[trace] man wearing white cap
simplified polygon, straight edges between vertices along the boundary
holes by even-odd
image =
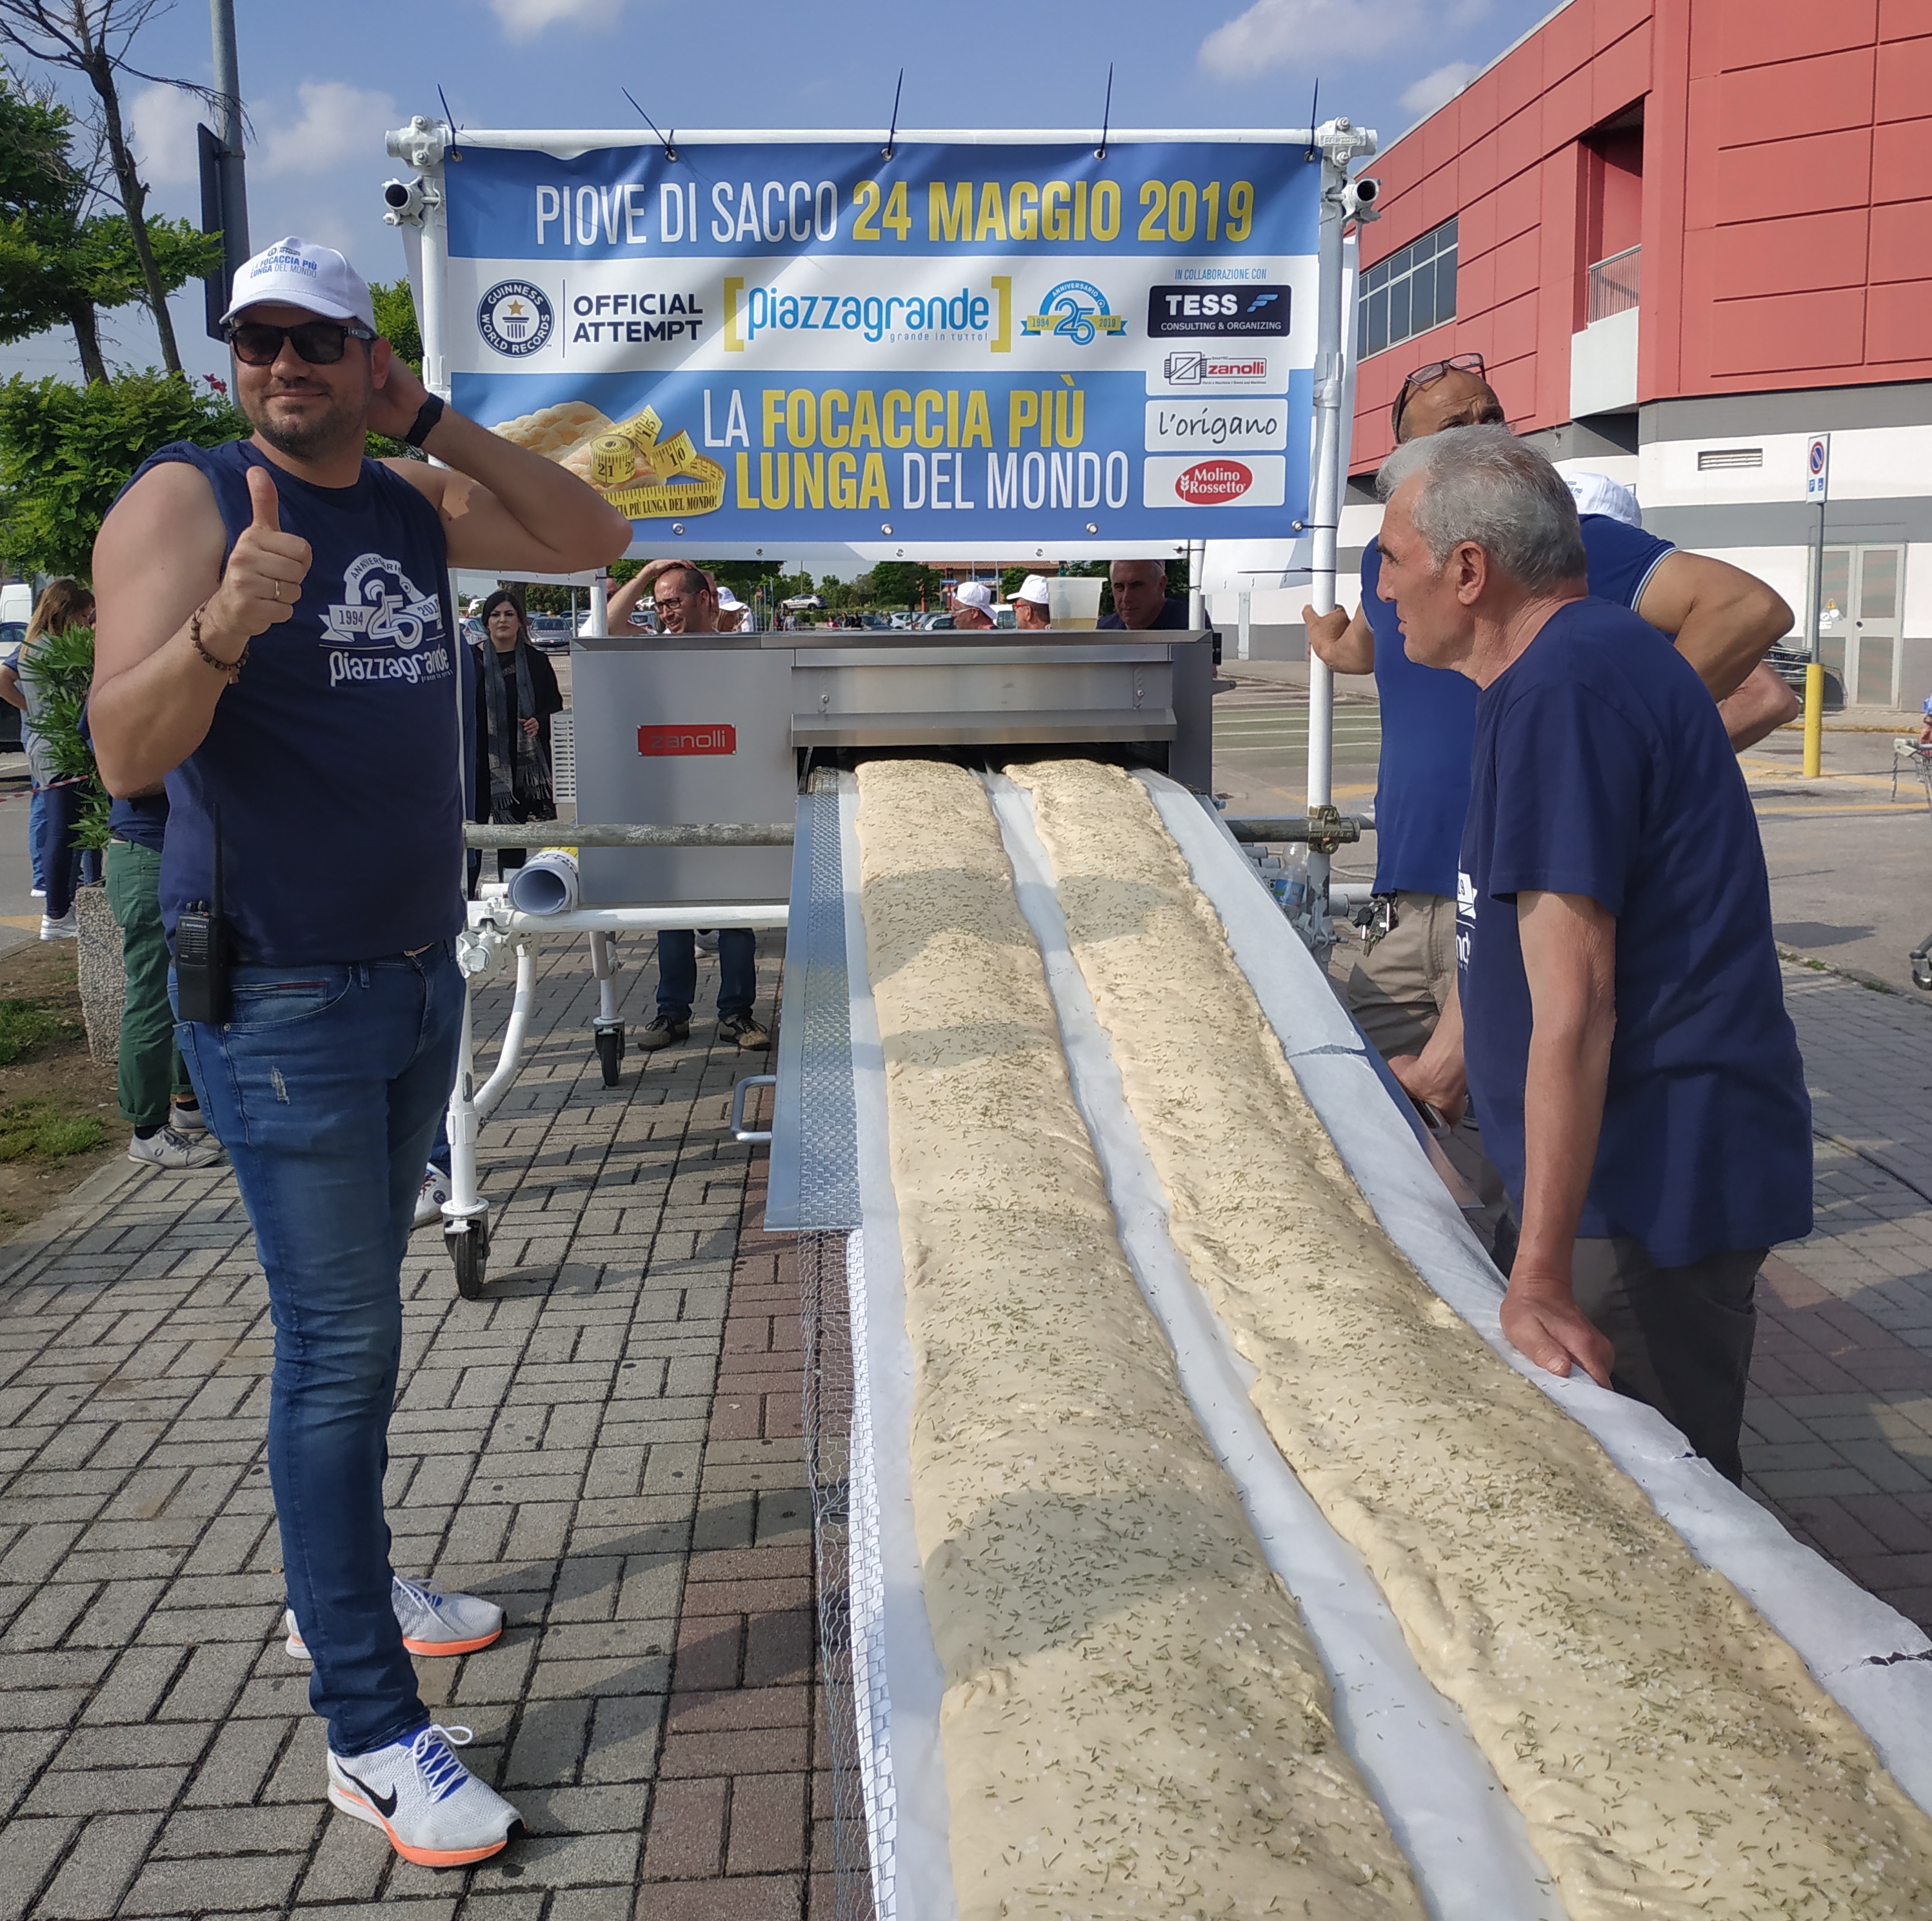
[[[276,1339],[267,1449],[289,1599],[289,1651],[314,1661],[310,1702],[328,1720],[328,1798],[419,1864],[454,1866],[499,1852],[518,1811],[464,1767],[452,1749],[468,1736],[431,1724],[409,1657],[465,1653],[501,1634],[495,1604],[394,1577],[381,1492],[401,1338],[398,1273],[430,1139],[453,1080],[464,989],[453,951],[464,919],[462,707],[448,569],[565,574],[608,564],[629,542],[628,523],[568,470],[475,425],[430,394],[377,335],[368,287],[340,253],[290,236],[243,264],[224,322],[251,437],[211,449],[176,443],[144,463],[109,514],[94,546],[98,656],[89,712],[103,779],[117,797],[166,788],[171,809],[160,875],[161,909],[174,953],[178,1043],[209,1120],[229,1149],[266,1276]],[[428,448],[442,464],[364,458],[370,431]]]
[[[1051,626],[1048,581],[1043,575],[1029,574],[1011,597],[1017,627],[1024,629],[1042,629]]]
[[[955,629],[961,631],[991,629],[997,624],[992,609],[995,603],[993,591],[985,582],[970,579],[951,590],[951,605]]]

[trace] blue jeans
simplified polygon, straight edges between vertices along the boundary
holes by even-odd
[[[697,986],[694,936],[693,930],[661,930],[658,935],[657,951],[659,977],[656,1006],[659,1015],[680,1022],[689,1019]],[[749,929],[725,929],[718,933],[721,984],[717,1009],[721,1019],[750,1013],[756,993],[755,932]]]
[[[31,795],[28,822],[28,839],[34,889],[44,894],[46,885],[43,837],[45,830],[46,789],[34,789]]]
[[[411,956],[292,968],[237,965],[230,1020],[222,1026],[178,1022],[177,1038],[207,1119],[229,1152],[266,1271],[275,1336],[268,1449],[289,1600],[314,1662],[310,1701],[328,1723],[330,1747],[345,1758],[371,1751],[419,1729],[428,1719],[393,1611],[382,1485],[402,1334],[398,1274],[430,1141],[454,1080],[464,987],[446,942]]]
[[[80,856],[71,838],[80,814],[82,789],[79,784],[60,784],[40,789],[35,797],[41,803],[39,831],[34,839],[42,886],[46,889],[45,914],[58,920],[71,911]]]

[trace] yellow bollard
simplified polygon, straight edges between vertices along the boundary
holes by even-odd
[[[1825,675],[1821,663],[1814,661],[1807,665],[1804,711],[1803,773],[1808,778],[1821,775],[1822,704]]]

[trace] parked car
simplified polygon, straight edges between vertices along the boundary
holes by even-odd
[[[530,617],[527,623],[531,644],[544,651],[567,651],[573,635],[571,623],[566,617],[553,615],[538,615]]]
[[[1796,646],[1781,644],[1773,646],[1766,657],[1767,663],[1802,701],[1804,696],[1807,669],[1810,658],[1808,648],[1802,642]],[[1822,711],[1832,713],[1842,712],[1845,706],[1845,690],[1841,677],[1827,667],[1824,673]]]
[[[22,751],[20,711],[10,704],[0,701],[0,752],[13,752]],[[20,620],[0,621],[0,660],[9,659],[26,636],[27,623]]]

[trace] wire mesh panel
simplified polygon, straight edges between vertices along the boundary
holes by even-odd
[[[850,1564],[850,1484],[854,1387],[848,1250],[851,1236],[842,1232],[806,1232],[799,1238],[797,1256],[805,1363],[802,1415],[806,1466],[812,1501],[820,1675],[830,1732],[830,1770],[833,1805],[832,1910],[837,1921],[874,1921],[873,1851],[866,1817],[866,1770],[862,1764],[856,1695]]]

